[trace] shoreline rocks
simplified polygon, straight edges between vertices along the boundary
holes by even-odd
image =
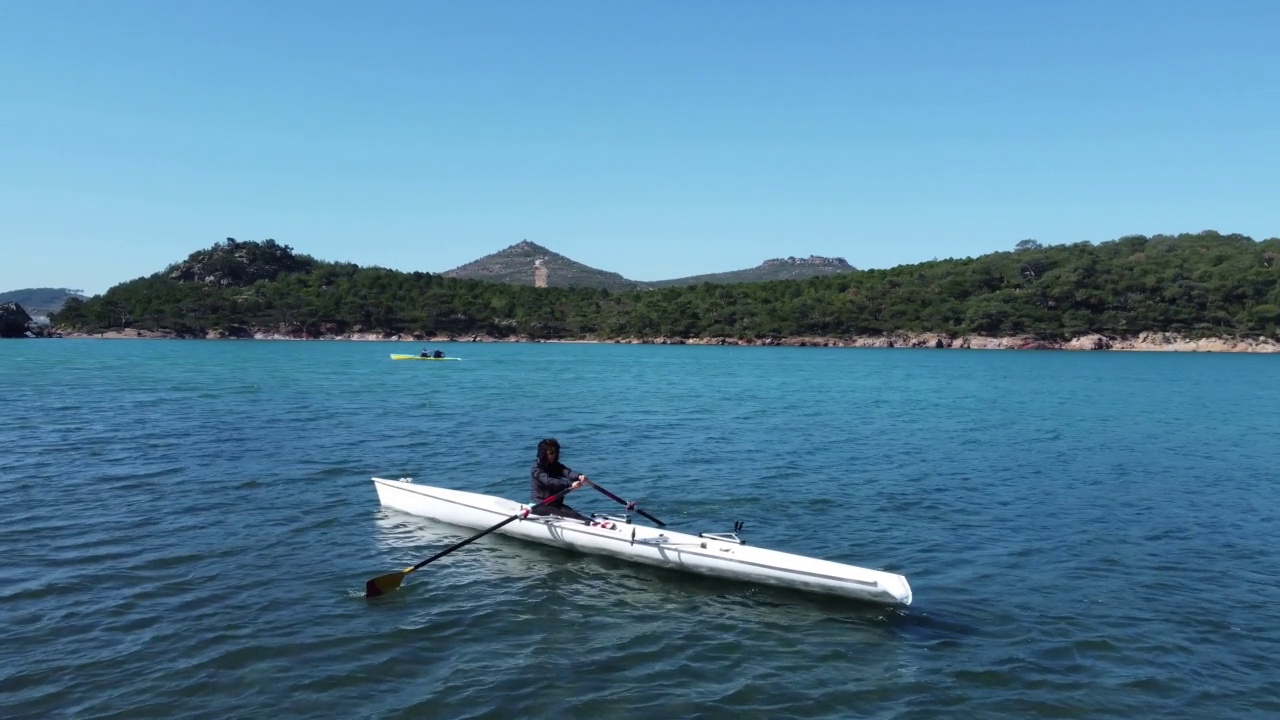
[[[1049,341],[1027,336],[1008,336],[1002,337],[971,335],[956,336],[934,333],[898,333],[881,336],[829,337],[813,336],[749,339],[722,337],[695,338],[657,337],[602,339],[593,337],[565,340],[547,340],[527,336],[497,337],[486,335],[436,335],[363,332],[305,334],[295,329],[262,329],[235,327],[199,335],[184,334],[166,330],[158,331],[130,329],[88,334],[62,331],[66,338],[141,339],[179,339],[192,338],[215,339],[384,341],[397,341],[428,344],[462,342],[528,342],[789,347],[955,349],[988,350],[1143,351],[1158,352],[1280,353],[1280,340],[1273,338],[1212,337],[1195,339],[1171,333],[1145,332],[1127,337],[1086,334],[1063,341]]]
[[[0,338],[29,338],[37,336],[35,331],[39,329],[34,323],[32,318],[21,305],[14,302],[0,303]]]

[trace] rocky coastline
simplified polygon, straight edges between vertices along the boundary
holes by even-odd
[[[887,335],[842,337],[798,337],[747,339],[720,337],[699,338],[657,337],[606,339],[592,337],[564,340],[547,340],[523,336],[495,337],[487,335],[437,335],[361,332],[305,334],[300,331],[236,328],[229,331],[212,331],[203,335],[184,334],[166,330],[156,331],[130,329],[88,333],[63,330],[61,336],[67,338],[136,339],[212,339],[398,341],[418,343],[489,342],[523,342],[795,347],[860,348],[926,348],[930,349],[1116,351],[1248,353],[1263,354],[1280,353],[1280,339],[1223,337],[1193,338],[1171,333],[1145,332],[1126,337],[1089,334],[1066,340],[1046,340],[1025,336],[952,335],[933,333],[900,333]]]

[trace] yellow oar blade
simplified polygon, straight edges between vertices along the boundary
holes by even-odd
[[[400,587],[404,579],[414,568],[406,570],[388,574],[371,579],[366,584],[366,598],[377,597],[395,590]]]

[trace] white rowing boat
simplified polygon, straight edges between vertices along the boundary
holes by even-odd
[[[580,521],[529,514],[496,530],[502,534],[549,545],[708,575],[790,588],[893,605],[910,605],[913,593],[905,576],[746,545],[735,533],[703,533],[697,536],[631,523],[628,516],[605,519],[591,526]],[[418,484],[407,478],[392,480],[374,477],[373,481],[382,506],[467,528],[484,529],[530,509],[529,505],[497,497]]]

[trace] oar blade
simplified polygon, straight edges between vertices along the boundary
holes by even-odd
[[[399,588],[408,572],[404,571],[400,571],[373,578],[366,583],[366,598],[371,598],[380,596],[393,591]]]
[[[388,574],[374,578],[366,583],[366,599],[380,596],[398,589],[407,575],[461,548],[470,544],[510,523],[522,518],[528,514],[526,510],[515,514],[492,526],[437,553],[431,557],[417,564],[402,571]],[[567,488],[543,500],[540,504],[548,505],[553,503],[567,494],[571,488]]]

